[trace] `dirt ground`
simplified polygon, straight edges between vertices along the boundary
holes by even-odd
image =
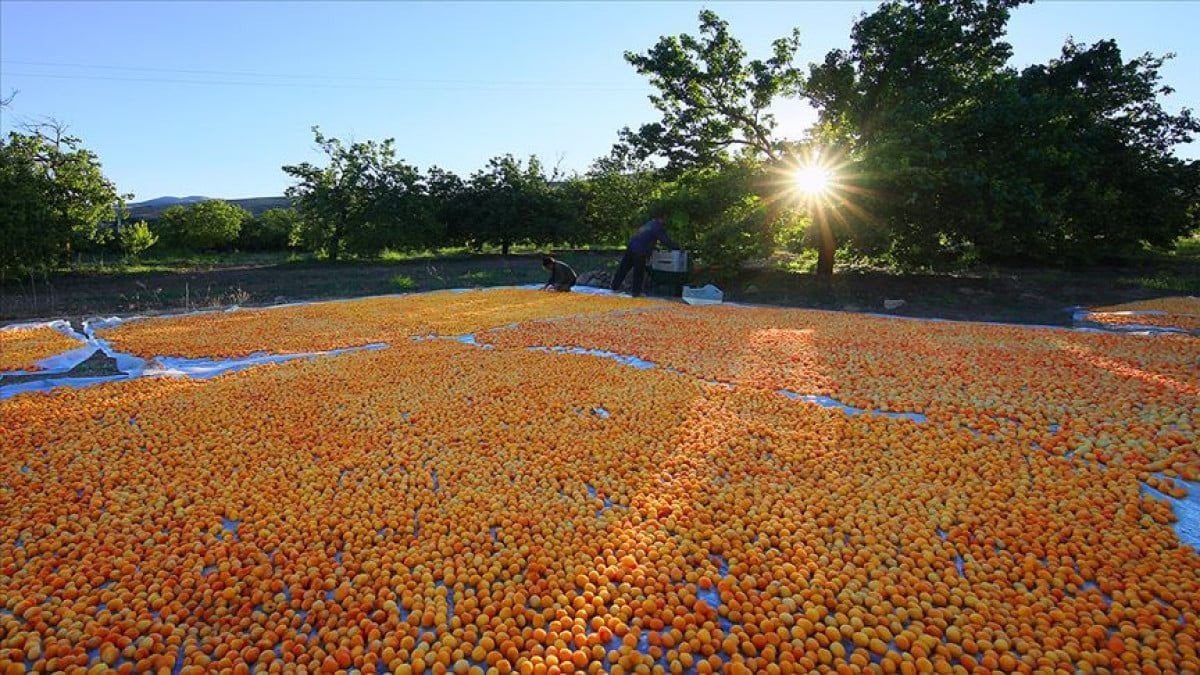
[[[449,288],[519,284],[544,281],[545,275],[535,254],[509,256],[475,255],[385,263],[283,263],[228,266],[137,274],[61,274],[31,283],[9,281],[0,287],[0,323],[24,320],[172,312],[234,305],[255,306],[302,300],[359,296]],[[727,300],[784,306],[887,313],[906,316],[1061,325],[1071,325],[1071,307],[1103,305],[1182,293],[1143,280],[1167,278],[1186,289],[1200,286],[1200,265],[1189,262],[1071,271],[1037,270],[1002,270],[973,275],[906,275],[874,271],[839,271],[830,288],[825,290],[813,275],[774,269],[745,269],[734,274],[702,273],[693,275],[692,283],[714,282],[723,289]],[[563,253],[562,257],[579,272],[615,268],[619,251]],[[884,300],[904,300],[903,306],[886,311]]]

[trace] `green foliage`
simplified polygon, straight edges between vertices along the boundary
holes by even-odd
[[[1135,286],[1183,295],[1200,295],[1200,279],[1193,275],[1186,276],[1182,275],[1176,275],[1163,271],[1153,276],[1131,277],[1123,277],[1116,280],[1120,284]]]
[[[573,180],[581,197],[583,212],[582,220],[586,234],[580,243],[620,244],[630,232],[644,222],[651,203],[662,186],[662,180],[651,165],[634,157],[623,146],[617,146],[610,155],[595,160],[584,178]]]
[[[391,278],[391,284],[400,290],[405,291],[410,291],[416,289],[418,285],[416,281],[411,276],[402,274],[398,274]]]
[[[418,250],[439,243],[441,236],[431,203],[426,197],[427,188],[417,169],[396,158],[394,139],[345,144],[337,138],[326,137],[314,126],[315,141],[328,158],[327,166],[319,167],[309,163],[283,167],[284,171],[298,181],[286,191],[301,214],[301,222],[291,240],[307,249],[325,254],[335,261],[343,252],[361,255],[373,255],[385,250]]]
[[[159,218],[158,227],[164,242],[175,248],[194,251],[227,250],[235,243],[244,223],[251,220],[251,215],[244,209],[221,200],[209,200],[188,205],[176,205],[165,210]]]
[[[144,252],[153,246],[158,240],[158,236],[153,232],[145,221],[137,221],[137,222],[123,225],[120,229],[117,237],[120,248],[127,256],[136,259]]]
[[[300,219],[299,214],[292,208],[274,208],[266,211],[256,218],[252,218],[244,222],[238,236],[237,245],[241,251],[280,251],[288,248],[293,230],[299,227]]]
[[[433,204],[427,194],[427,186],[417,168],[398,161],[384,161],[377,172],[371,173],[365,223],[347,236],[347,250],[358,255],[376,255],[384,250],[409,251],[422,250],[441,243],[442,231],[434,215]]]
[[[574,205],[566,199],[563,191],[552,188],[537,157],[532,155],[526,163],[507,155],[491,159],[485,168],[475,173],[464,188],[459,204],[468,223],[465,242],[473,247],[498,246],[506,256],[514,244],[543,245],[568,239],[570,234],[568,224],[576,218]]]
[[[622,131],[623,140],[638,149],[642,157],[657,155],[667,158],[671,169],[713,165],[725,160],[731,147],[739,146],[752,155],[781,159],[785,146],[774,134],[776,120],[767,110],[777,97],[798,94],[803,83],[802,72],[791,63],[799,44],[799,31],[794,29],[790,36],[775,40],[770,58],[749,60],[742,44],[730,34],[728,24],[709,9],[699,13],[699,35],[664,36],[645,54],[626,52],[625,58],[640,74],[647,75],[658,93],[649,98],[662,114],[660,122],[643,125],[636,133],[626,129]]]
[[[52,208],[53,181],[24,149],[10,137],[10,142],[0,143],[0,270],[6,273],[42,266],[60,257],[65,250],[70,237],[69,225],[57,218]]]
[[[821,111],[823,140],[844,150],[852,160],[858,207],[847,212],[847,233],[862,252],[885,253],[901,264],[1040,262],[1054,264],[1093,262],[1129,254],[1147,244],[1166,245],[1188,229],[1188,205],[1196,203],[1200,178],[1196,163],[1182,163],[1169,152],[1200,128],[1187,109],[1173,115],[1165,112],[1156,98],[1170,90],[1159,83],[1162,58],[1147,55],[1125,62],[1112,40],[1084,47],[1068,41],[1059,59],[1017,72],[1006,65],[1012,50],[1002,39],[1014,0],[995,2],[964,0],[949,3],[891,1],[855,24],[850,51],[834,50],[813,70],[806,89]]]
[[[754,163],[746,161],[719,169],[705,168],[686,170],[663,187],[657,204],[668,212],[668,231],[677,242],[694,252],[699,262],[707,266],[735,268],[746,261],[768,256],[779,243],[781,232],[796,225],[797,214],[773,208],[760,194],[764,184],[763,175]]]
[[[117,194],[114,185],[103,175],[100,164],[94,153],[81,148],[79,139],[65,134],[65,127],[57,123],[35,124],[29,133],[11,132],[7,138],[0,141],[0,271],[7,272],[46,267],[65,259],[74,247],[101,240],[105,234],[98,226],[104,218],[114,216],[114,208],[122,209],[124,196]]]
[[[699,14],[699,35],[664,36],[645,54],[627,52],[624,58],[642,74],[647,75],[658,92],[650,98],[662,115],[660,121],[642,126],[636,133],[625,129],[613,157],[629,154],[641,160],[654,155],[667,159],[666,175],[674,179],[666,186],[656,186],[653,174],[638,167],[604,171],[595,176],[594,201],[588,214],[609,225],[645,208],[647,194],[658,187],[664,204],[670,207],[687,243],[707,264],[734,266],[750,259],[767,255],[776,244],[782,230],[793,228],[795,216],[778,203],[778,186],[768,190],[763,179],[767,167],[779,167],[797,146],[776,136],[776,119],[767,111],[778,98],[802,94],[804,85],[803,73],[792,64],[799,45],[799,30],[773,42],[770,58],[750,60],[742,44],[730,34],[728,24],[708,9]],[[831,237],[820,250],[829,263],[819,269],[831,271],[835,244]]]
[[[426,176],[427,192],[430,198],[433,217],[441,231],[441,241],[437,243],[442,246],[464,246],[470,238],[470,233],[473,223],[472,205],[465,182],[454,173],[435,166],[430,168]]]

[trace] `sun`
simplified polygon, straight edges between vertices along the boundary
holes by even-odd
[[[812,163],[796,168],[792,174],[792,180],[796,189],[805,195],[814,196],[820,195],[829,190],[832,179],[832,173],[828,168]]]

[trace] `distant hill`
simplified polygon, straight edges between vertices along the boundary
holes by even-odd
[[[147,219],[151,220],[159,217],[163,211],[172,206],[179,205],[186,205],[209,200],[214,198],[202,196],[192,196],[182,197],[165,196],[128,205],[131,220]],[[278,196],[223,200],[248,210],[255,217],[272,208],[286,208],[291,206],[286,197]]]

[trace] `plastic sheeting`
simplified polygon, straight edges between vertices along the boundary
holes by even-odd
[[[611,351],[573,347],[556,347],[529,347],[533,351],[540,351],[552,353],[563,353],[596,356],[613,360],[626,365],[642,370],[657,368],[658,364],[633,356],[619,354]]]
[[[64,377],[30,381],[0,386],[0,400],[7,399],[18,394],[30,392],[46,392],[59,387],[83,388],[107,382],[112,382],[133,379],[130,375],[120,374],[119,375],[88,377]]]
[[[68,322],[63,320],[55,321],[13,324],[0,327],[0,331],[25,330],[31,329],[48,328],[56,331],[81,343],[80,347],[36,361],[37,370],[27,370],[5,371],[2,375],[7,376],[37,375],[42,376],[68,372],[93,355],[98,348],[90,343],[86,335],[82,335],[74,330]]]
[[[1116,332],[1140,335],[1153,335],[1175,333],[1189,334],[1188,330],[1176,327],[1129,323],[1115,324],[1106,324],[1091,317],[1098,316],[1122,316],[1126,317],[1147,316],[1169,316],[1168,312],[1157,310],[1138,310],[1111,312],[1093,312],[1081,307],[1074,307],[1072,311],[1072,317],[1074,322],[1096,323],[1104,326],[1103,328],[1093,327],[1077,327],[1076,330],[1089,330],[1103,332]]]
[[[326,356],[333,356],[367,350],[373,351],[387,348],[387,343],[374,343],[362,346],[322,351],[276,355],[263,353],[253,354],[247,357],[231,359],[196,359],[169,357],[156,357],[143,372],[142,376],[179,376],[197,379],[206,379],[260,365],[282,363],[299,359],[308,359]]]
[[[57,387],[85,387],[103,383],[146,377],[187,377],[195,379],[206,379],[260,365],[325,356],[332,356],[366,350],[379,350],[387,347],[386,343],[376,343],[355,347],[323,351],[282,354],[257,353],[246,357],[227,359],[194,359],[174,357],[160,357],[146,359],[118,351],[106,340],[96,337],[96,330],[113,327],[131,319],[110,317],[84,321],[84,335],[71,331],[71,335],[85,341],[85,346],[57,356],[64,363],[76,358],[75,352],[87,352],[84,356],[63,371],[38,371],[39,376],[69,370],[98,350],[113,359],[119,374],[93,377],[54,377],[0,385],[0,401],[21,393],[49,391]],[[38,327],[42,324],[20,326],[23,327]],[[70,329],[66,322],[51,322],[65,325]],[[199,314],[208,312],[190,312],[187,314]]]
[[[779,390],[776,392],[791,399],[817,404],[824,407],[839,409],[851,415],[866,414],[912,420],[916,422],[927,422],[927,417],[921,413],[888,411],[877,409],[870,410],[851,406],[831,397],[814,395],[803,395],[787,390]]]
[[[1174,528],[1180,540],[1200,552],[1200,486],[1193,484],[1188,484],[1188,495],[1183,499],[1176,498],[1161,492],[1142,483],[1141,488],[1142,493],[1170,503],[1177,518]]]

